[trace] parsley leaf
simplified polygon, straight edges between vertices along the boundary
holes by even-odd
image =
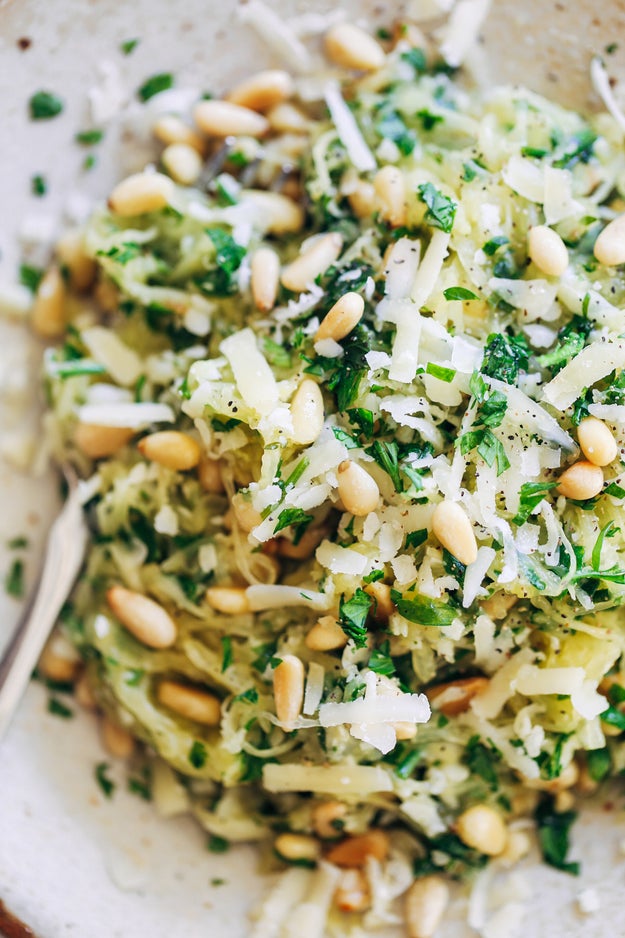
[[[482,374],[498,379],[508,384],[514,385],[518,377],[519,371],[528,367],[530,350],[526,339],[522,336],[510,336],[504,333],[494,333],[488,337],[481,369]]]
[[[172,73],[159,73],[149,77],[138,90],[137,95],[142,102],[145,102],[154,96],[173,87],[174,83],[174,79]]]
[[[227,852],[230,848],[230,842],[226,839],[217,835],[211,834],[209,837],[207,846],[209,851],[215,853],[219,853],[219,854]]]
[[[410,621],[424,626],[443,627],[450,625],[456,617],[457,613],[453,607],[445,603],[417,593],[402,594],[396,590],[391,590],[391,598],[401,615]]]
[[[54,697],[49,697],[47,705],[47,709],[50,714],[66,719],[72,718],[74,715],[73,711],[58,699]]]
[[[22,560],[15,558],[5,578],[5,591],[8,595],[18,599],[23,597],[24,593],[24,564]]]
[[[396,441],[390,441],[375,440],[371,447],[367,448],[367,453],[372,456],[390,477],[397,492],[403,491],[403,485],[401,479],[399,468],[399,456],[398,445]]]
[[[569,842],[570,830],[577,816],[575,811],[559,812],[555,811],[551,799],[546,799],[538,808],[535,813],[538,831],[538,837],[544,860],[550,865],[562,871],[577,875],[581,872],[579,863],[567,861]]]
[[[520,490],[520,498],[518,511],[512,521],[517,525],[521,525],[526,522],[534,510],[552,489],[557,486],[557,482],[528,482],[522,484]]]
[[[97,782],[105,797],[110,799],[112,796],[115,788],[115,784],[107,775],[110,767],[105,761],[96,765],[94,774]]]
[[[390,641],[386,640],[378,647],[372,651],[369,661],[369,668],[376,673],[386,676],[392,676],[395,672],[395,667],[390,652]]]
[[[43,197],[47,192],[47,180],[42,174],[36,174],[31,179],[31,190],[33,195],[37,197]]]
[[[223,228],[206,228],[206,233],[214,245],[216,252],[215,258],[216,270],[210,271],[199,280],[198,284],[204,292],[210,295],[226,295],[232,293],[236,288],[234,275],[239,268],[247,250],[237,243],[229,232]]]
[[[274,529],[274,535],[280,531],[288,527],[294,527],[294,532],[293,542],[296,546],[306,529],[313,520],[313,515],[307,514],[303,509],[297,508],[285,508],[279,514],[276,525]]]
[[[608,748],[591,750],[586,753],[586,761],[589,774],[593,780],[600,782],[609,775],[612,767],[612,759]]]
[[[447,383],[450,383],[454,378],[456,374],[456,370],[454,369],[439,365],[435,363],[429,362],[426,367],[426,373],[434,377]]]
[[[82,145],[94,145],[102,141],[104,135],[104,131],[99,129],[91,129],[93,130],[82,131],[75,134],[75,141]]]
[[[385,106],[378,111],[380,116],[375,125],[375,129],[381,138],[393,141],[404,156],[410,155],[413,151],[416,145],[416,136],[414,131],[408,128],[401,116],[391,107]]]
[[[188,754],[188,760],[193,767],[200,770],[206,764],[207,756],[207,752],[206,747],[202,741],[195,740]]]
[[[446,288],[443,292],[445,299],[449,301],[459,300],[464,301],[478,300],[479,298],[474,292],[466,288],[459,286]]]
[[[277,368],[287,369],[291,367],[291,356],[288,350],[283,347],[270,338],[265,338],[263,341],[263,349],[265,356],[270,364]]]
[[[501,247],[509,243],[509,239],[505,236],[496,236],[485,243],[482,247],[483,252],[488,256],[493,256],[499,249]]]
[[[134,39],[126,40],[120,44],[120,51],[125,55],[130,55],[141,41],[137,38]]]
[[[222,656],[221,673],[224,673],[231,665],[233,661],[232,640],[230,636],[221,636]]]
[[[32,95],[29,101],[29,108],[31,119],[36,120],[47,120],[55,117],[63,111],[64,103],[61,98],[49,91],[41,90]]]
[[[341,600],[339,608],[339,621],[344,632],[355,644],[357,648],[365,647],[367,635],[366,621],[374,601],[365,591],[358,587],[352,597],[347,601]]]
[[[43,276],[44,272],[42,269],[28,264],[21,264],[19,270],[19,278],[21,283],[34,293],[36,292]]]
[[[469,769],[484,780],[492,791],[496,791],[498,787],[498,776],[494,764],[501,758],[500,754],[489,746],[484,745],[477,735],[468,740],[463,760]]]
[[[428,209],[425,216],[425,220],[431,225],[447,233],[452,231],[457,208],[457,204],[451,199],[440,192],[434,185],[430,182],[419,185],[418,190],[420,198],[426,205]]]

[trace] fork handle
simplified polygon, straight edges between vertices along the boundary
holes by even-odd
[[[87,529],[84,521],[78,488],[74,488],[51,528],[45,552],[41,577],[21,616],[13,636],[0,661],[0,743],[9,726],[45,644],[55,624],[77,576],[83,561],[87,539]]]

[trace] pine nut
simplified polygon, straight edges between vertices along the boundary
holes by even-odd
[[[461,506],[457,503],[449,501],[444,501],[437,504],[432,515],[432,530],[442,546],[448,550],[457,560],[466,565],[473,563],[477,557],[477,543],[470,520]]]
[[[489,856],[497,856],[504,851],[507,841],[507,828],[500,814],[494,809],[484,804],[476,804],[461,814],[456,821],[456,833],[465,844]]]
[[[609,464],[616,458],[618,451],[617,444],[611,431],[604,422],[593,416],[583,418],[578,427],[578,441],[581,449],[587,460],[596,466],[603,467]]]
[[[267,133],[269,126],[267,119],[255,111],[227,101],[211,100],[205,100],[196,105],[193,112],[194,119],[200,130],[208,135],[224,138],[230,136],[239,136],[260,137]]]
[[[304,693],[304,666],[301,660],[293,655],[285,655],[273,672],[273,686],[276,714],[286,731],[294,730],[294,725],[301,711]]]
[[[103,744],[111,756],[121,759],[128,759],[133,753],[135,746],[135,740],[129,731],[112,721],[106,714],[101,720],[101,734]]]
[[[594,249],[594,256],[600,263],[606,266],[618,266],[625,263],[625,213],[610,222],[601,232],[595,242]]]
[[[545,225],[531,227],[528,237],[528,256],[541,271],[549,276],[560,276],[567,268],[569,260],[567,247],[561,237],[551,228]]]
[[[294,292],[301,292],[312,286],[316,278],[322,274],[336,261],[340,254],[343,242],[342,236],[335,231],[321,236],[291,263],[282,270],[281,283],[288,289]]]
[[[204,152],[205,146],[204,141],[200,135],[180,118],[175,115],[163,115],[157,119],[152,129],[153,133],[159,141],[167,146],[173,144],[184,144],[194,148],[201,156]]]
[[[116,454],[133,436],[135,431],[129,428],[111,427],[82,423],[78,422],[74,431],[73,440],[76,446],[87,456],[92,459],[98,459]]]
[[[249,603],[245,588],[229,587],[209,587],[206,591],[205,598],[212,609],[223,614],[230,615],[239,615],[249,612]]]
[[[278,255],[272,248],[262,247],[254,252],[251,263],[251,290],[256,308],[264,312],[270,311],[275,306],[280,277],[280,261]]]
[[[110,210],[120,216],[125,217],[158,211],[163,208],[172,200],[175,190],[171,179],[166,175],[159,173],[137,173],[126,178],[115,187],[109,197],[108,203]]]
[[[373,182],[377,205],[380,218],[392,227],[397,227],[405,225],[407,208],[406,199],[406,187],[403,173],[396,166],[388,165],[378,171],[375,176]]]
[[[344,506],[345,510],[356,516],[365,516],[376,509],[380,495],[378,485],[368,472],[356,463],[350,460],[345,460],[339,465],[337,474],[338,482],[338,493]]]
[[[368,584],[364,587],[365,592],[375,600],[376,604],[373,614],[376,621],[383,622],[387,622],[391,615],[395,612],[396,608],[391,598],[391,587],[387,584],[380,581],[375,581]]]
[[[309,132],[311,125],[309,119],[300,109],[289,103],[284,102],[276,105],[269,110],[266,115],[272,129],[282,134],[292,133],[293,134],[305,134]]]
[[[340,836],[343,825],[343,820],[347,813],[347,807],[344,803],[337,801],[326,801],[315,805],[312,812],[312,824],[316,834],[323,839],[332,840],[336,839]]]
[[[214,494],[221,494],[225,491],[221,472],[220,461],[208,458],[202,458],[198,467],[198,478],[200,485],[204,491]]]
[[[484,613],[494,620],[503,620],[518,601],[518,597],[512,594],[506,593],[500,590],[481,603],[482,609]]]
[[[371,893],[367,879],[361,871],[356,869],[346,869],[342,873],[334,895],[334,903],[341,912],[363,912],[371,906]]]
[[[340,66],[365,71],[372,71],[380,69],[386,63],[386,56],[381,46],[371,35],[359,27],[349,23],[339,23],[331,28],[326,34],[324,40],[325,51],[328,58]]]
[[[558,479],[557,493],[567,498],[577,500],[584,500],[595,497],[601,491],[604,481],[602,468],[588,461],[580,460],[565,470]]]
[[[356,217],[362,219],[370,218],[375,210],[376,206],[376,191],[374,186],[370,183],[363,180],[359,180],[347,195],[349,204]]]
[[[374,829],[362,835],[358,835],[347,838],[330,849],[325,858],[330,862],[340,867],[359,868],[364,866],[368,857],[372,857],[380,861],[385,860],[388,854],[390,845],[388,835],[380,829]]]
[[[177,636],[177,626],[171,617],[161,605],[144,595],[120,586],[113,586],[107,592],[107,601],[114,614],[129,632],[141,643],[153,648],[167,648],[174,644]]]
[[[306,635],[305,642],[306,646],[311,650],[324,652],[343,648],[347,643],[347,637],[341,626],[336,618],[332,616],[322,616],[315,624]]]
[[[520,830],[511,830],[508,834],[507,846],[499,857],[507,864],[511,866],[517,863],[528,854],[531,848],[531,840],[525,832]]]
[[[277,192],[250,189],[241,191],[241,199],[251,203],[255,209],[259,224],[266,233],[279,235],[299,232],[302,228],[304,223],[304,212],[302,206],[287,196]]]
[[[453,716],[467,711],[473,698],[484,692],[489,685],[489,681],[486,677],[477,676],[457,680],[436,685],[427,689],[426,694],[430,703],[446,716]],[[444,695],[445,699],[438,704],[435,702]]]
[[[290,406],[293,430],[292,435],[293,441],[300,445],[310,445],[319,437],[324,423],[324,405],[321,391],[318,384],[310,378],[305,378],[298,387],[292,399]]]
[[[296,544],[284,537],[276,539],[277,551],[279,556],[291,559],[309,559],[317,547],[328,533],[327,529],[320,527],[314,527],[312,528],[307,528],[302,536]]]
[[[320,855],[320,845],[316,839],[308,835],[292,833],[283,833],[278,836],[274,842],[274,850],[281,858],[293,862],[308,862],[312,863],[317,861]]]
[[[190,720],[210,726],[218,726],[221,719],[221,703],[215,695],[171,680],[162,680],[159,684],[157,690],[157,699],[164,706]]]
[[[267,70],[258,73],[237,85],[226,97],[229,102],[257,111],[264,111],[285,101],[293,95],[295,88],[293,78],[284,70]]]
[[[571,791],[561,791],[556,793],[553,803],[554,809],[556,813],[564,813],[573,809],[575,805],[575,798]]]
[[[76,290],[80,292],[88,290],[95,280],[97,268],[95,261],[85,253],[83,232],[78,229],[67,231],[55,244],[55,253],[61,267],[68,272],[70,285]]]
[[[449,902],[449,889],[446,882],[440,876],[430,875],[416,880],[407,891],[405,898],[405,916],[408,938],[433,938],[442,919]]]
[[[175,143],[166,147],[161,156],[162,162],[169,175],[179,184],[189,186],[193,185],[199,177],[202,169],[203,161],[196,149],[184,143]]]
[[[243,532],[248,533],[258,526],[262,521],[262,516],[254,507],[248,497],[245,497],[243,493],[238,493],[231,499],[231,504],[237,524]]]
[[[160,431],[144,437],[138,442],[137,447],[141,454],[147,459],[175,471],[182,471],[194,468],[199,464],[201,457],[201,450],[198,442],[187,434],[177,431]]]
[[[41,337],[48,339],[53,339],[63,335],[66,327],[66,290],[64,282],[58,267],[53,265],[47,270],[38,287],[31,311],[31,322],[33,330]]]
[[[94,711],[98,709],[98,704],[86,672],[83,672],[76,684],[74,690],[74,695],[77,703],[83,708],[87,710]]]
[[[69,644],[63,635],[59,633],[54,633],[44,647],[38,663],[38,670],[48,679],[64,683],[70,683],[74,681],[80,668],[80,658],[73,646]]]
[[[324,317],[315,335],[315,341],[330,338],[337,342],[346,337],[356,326],[360,321],[364,312],[364,300],[360,294],[353,292],[347,292],[335,303]]]
[[[392,725],[395,732],[397,741],[410,740],[416,736],[417,730],[417,725],[405,721],[401,722],[397,722]]]

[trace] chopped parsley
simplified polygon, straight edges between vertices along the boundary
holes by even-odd
[[[479,298],[473,291],[460,286],[448,288],[443,291],[444,298],[450,301],[458,300],[465,301],[478,300]]]
[[[577,816],[576,812],[572,811],[560,812],[555,811],[551,799],[545,799],[539,806],[535,813],[535,817],[537,824],[539,842],[544,860],[550,865],[562,871],[574,875],[578,875],[580,871],[580,863],[567,861],[567,856],[569,849],[570,830]]]
[[[24,594],[24,562],[16,557],[13,561],[5,578],[5,592],[10,596],[17,599],[23,598]]]
[[[510,336],[504,333],[494,333],[488,337],[481,369],[482,373],[488,376],[512,385],[516,383],[520,371],[528,368],[530,350],[526,339],[522,336]]]
[[[391,592],[391,598],[397,607],[399,614],[410,621],[423,626],[442,627],[451,625],[457,615],[457,610],[447,603],[416,593],[408,593],[404,594],[394,589]]]
[[[246,253],[246,249],[235,241],[231,234],[224,228],[215,227],[205,229],[215,249],[215,259],[216,269],[210,271],[199,280],[198,284],[203,291],[210,295],[227,295],[233,293],[237,286],[235,276]]]
[[[201,769],[205,766],[207,758],[207,752],[205,744],[203,742],[196,740],[192,745],[188,755],[188,760],[193,767],[197,769]]]
[[[96,780],[102,792],[106,798],[111,798],[115,789],[115,783],[108,777],[108,773],[111,767],[106,762],[102,762],[97,764],[94,772]]]
[[[367,635],[366,622],[370,611],[375,601],[362,588],[357,588],[352,597],[348,601],[341,600],[339,608],[339,622],[346,635],[353,641],[358,649],[366,646]]]
[[[44,120],[51,119],[59,115],[64,110],[64,103],[62,99],[51,91],[41,90],[31,96],[29,103],[29,111],[32,120]]]
[[[47,705],[47,709],[49,713],[64,719],[68,719],[74,717],[74,712],[57,698],[55,697],[49,697]]]
[[[43,277],[44,273],[43,269],[24,263],[20,265],[19,272],[19,278],[21,283],[34,293],[36,292]]]
[[[455,369],[439,365],[435,363],[429,362],[426,367],[426,373],[434,377],[447,383],[450,383],[454,378],[456,374],[456,370]]]
[[[154,96],[173,87],[174,83],[174,76],[170,73],[159,73],[149,77],[138,90],[137,95],[142,102],[145,102]]]
[[[521,484],[520,493],[519,508],[513,520],[515,524],[520,525],[524,524],[528,519],[534,510],[552,489],[557,486],[557,482],[529,482]]]
[[[102,141],[104,135],[104,131],[99,129],[92,129],[90,130],[82,131],[75,134],[75,141],[80,144],[86,146],[95,145]]]
[[[210,852],[221,854],[227,852],[230,848],[230,842],[226,839],[220,836],[214,834],[210,834],[207,844],[207,847]]]
[[[120,51],[126,56],[131,54],[140,42],[138,38],[126,40],[120,44]]]
[[[379,674],[391,677],[395,672],[395,666],[390,653],[390,641],[386,640],[372,651],[369,661],[369,669]]]
[[[297,508],[289,508],[281,510],[274,530],[274,534],[288,527],[293,527],[294,531],[293,542],[297,546],[307,528],[313,520],[313,515],[307,514],[303,509]]]
[[[427,211],[424,219],[432,226],[437,228],[449,234],[452,230],[458,205],[451,199],[440,192],[433,184],[429,182],[419,185],[418,192],[421,199],[427,206]]]
[[[224,672],[232,665],[233,659],[232,640],[230,636],[221,636],[222,656],[221,672]]]
[[[31,179],[31,191],[34,196],[38,197],[42,197],[46,195],[48,188],[46,177],[40,174],[36,174]]]

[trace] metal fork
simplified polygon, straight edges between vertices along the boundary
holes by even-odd
[[[70,467],[62,467],[69,489],[68,498],[50,530],[45,550],[41,575],[37,586],[29,599],[11,640],[0,661],[0,742],[5,735],[46,642],[75,581],[84,558],[88,532],[83,512],[77,476]]]

